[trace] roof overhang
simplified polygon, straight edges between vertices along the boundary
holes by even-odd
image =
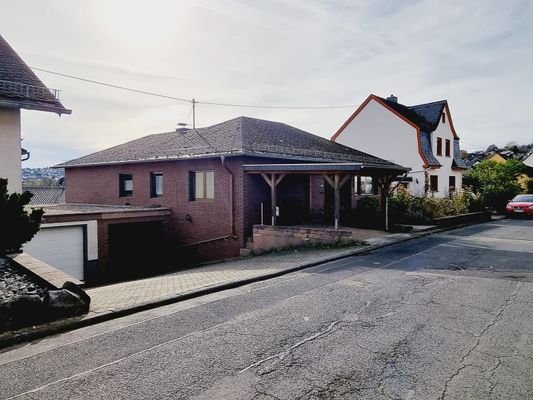
[[[284,164],[269,163],[265,164],[243,164],[243,170],[250,174],[273,173],[309,174],[334,174],[339,173],[344,174],[365,175],[395,175],[408,171],[408,168],[400,169],[395,167],[384,165],[367,165],[363,163],[298,163]]]
[[[66,114],[71,114],[72,111],[52,104],[48,104],[39,102],[35,102],[30,100],[21,100],[0,98],[0,107],[19,109],[38,110],[38,111],[51,112],[55,113],[59,115]]]

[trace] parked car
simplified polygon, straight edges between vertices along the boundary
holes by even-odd
[[[529,216],[533,216],[533,194],[521,194],[516,196],[507,204],[506,208],[506,212],[509,217],[519,216],[520,215]]]

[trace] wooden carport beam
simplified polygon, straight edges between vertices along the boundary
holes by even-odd
[[[280,174],[276,177],[277,174],[273,173],[270,174],[270,178],[266,173],[261,173],[261,175],[266,182],[271,188],[271,222],[272,226],[276,226],[276,188],[282,180],[287,174]]]
[[[333,187],[334,191],[334,203],[335,207],[334,212],[335,226],[335,230],[339,230],[340,212],[340,190],[344,185],[351,177],[351,175],[346,175],[341,179],[341,174],[335,174],[333,181],[329,175],[324,174],[323,176],[325,180],[329,185]]]

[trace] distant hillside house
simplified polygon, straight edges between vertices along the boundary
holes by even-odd
[[[21,192],[21,157],[25,160],[29,158],[29,151],[21,149],[21,118],[20,109],[38,110],[60,114],[71,114],[70,110],[65,109],[58,99],[58,92],[47,88],[2,37],[0,35],[0,178],[8,178],[8,191]]]
[[[116,205],[170,210],[170,214],[159,226],[163,233],[155,234],[153,225],[146,232],[163,237],[179,256],[192,257],[199,261],[237,257],[251,235],[254,224],[293,225],[310,222],[314,215],[323,215],[328,204],[335,209],[335,219],[339,216],[331,198],[327,198],[324,186],[334,185],[336,196],[345,187],[349,199],[352,192],[353,176],[368,175],[386,183],[405,172],[407,168],[281,123],[244,117],[240,117],[216,125],[197,129],[181,129],[165,133],[151,135],[58,165],[65,168],[67,204],[75,203]],[[128,229],[126,219],[112,223],[108,220],[98,221],[99,267],[104,270],[117,268],[116,263],[123,259],[132,260],[126,255],[155,250],[137,240],[142,229]],[[333,223],[332,214],[327,223]]]
[[[462,173],[467,167],[460,154],[459,137],[454,128],[447,100],[411,106],[400,104],[394,95],[385,99],[371,94],[364,102],[333,135],[332,141],[356,148],[411,169],[403,184],[415,195],[429,194],[438,197],[444,197],[462,188]]]

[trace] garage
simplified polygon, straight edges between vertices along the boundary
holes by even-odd
[[[158,272],[164,263],[164,226],[162,221],[152,221],[148,222],[137,222],[110,224],[108,228],[109,258],[109,275],[111,279],[117,279],[122,280],[151,275]]]
[[[23,247],[24,252],[80,280],[84,280],[85,249],[84,232],[85,226],[77,225],[73,226],[60,226],[48,227],[42,226],[40,230],[30,242],[26,243]]]

